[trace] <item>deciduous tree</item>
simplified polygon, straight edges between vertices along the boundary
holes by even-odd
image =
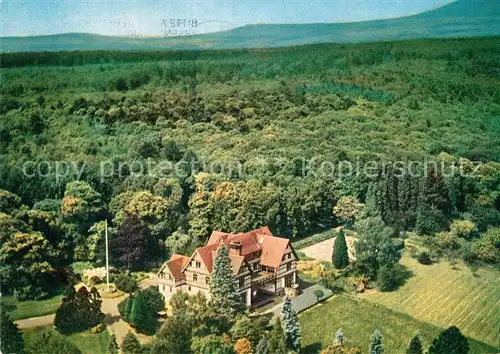
[[[54,289],[55,273],[54,265],[59,258],[59,251],[55,249],[45,237],[39,232],[22,233],[18,232],[13,235],[12,238],[3,244],[0,250],[0,276],[3,284],[8,284],[13,291],[16,297],[21,300],[42,298],[52,293]]]
[[[147,259],[147,251],[150,240],[150,234],[147,225],[135,215],[129,215],[120,226],[117,233],[112,240],[112,251],[117,264],[125,267],[130,270],[135,269],[142,269],[145,265],[145,259]]]
[[[234,351],[238,354],[252,354],[253,350],[251,342],[246,338],[239,338],[236,342],[234,346]]]
[[[17,326],[6,312],[4,308],[0,308],[0,337],[1,339],[0,344],[1,352],[7,354],[13,353],[18,354],[24,354],[24,341],[22,335]]]
[[[58,331],[64,334],[74,333],[94,326],[101,322],[104,318],[104,315],[101,310],[101,305],[102,301],[97,290],[93,287],[90,294],[84,285],[76,292],[73,286],[69,286],[62,301],[61,305],[56,312],[54,323],[55,326]]]
[[[29,349],[29,353],[34,354],[45,354],[49,353],[54,354],[81,354],[81,352],[72,341],[65,336],[51,329],[45,329],[40,335],[37,340],[33,343]]]

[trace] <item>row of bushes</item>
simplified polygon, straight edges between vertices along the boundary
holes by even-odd
[[[324,241],[331,238],[336,237],[337,233],[337,230],[330,230],[325,232],[313,235],[294,242],[292,244],[294,248],[296,250],[307,247],[319,242]]]

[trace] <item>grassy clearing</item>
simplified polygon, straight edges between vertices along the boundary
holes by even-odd
[[[433,339],[438,336],[442,329],[434,325],[419,321],[407,315],[389,309],[383,306],[362,300],[358,300],[342,296],[334,296],[327,301],[303,312],[300,316],[302,331],[304,352],[311,353],[318,353],[321,347],[330,344],[338,328],[342,329],[349,345],[359,345],[364,353],[370,345],[370,336],[377,327],[383,335],[383,341],[387,353],[405,353],[408,342],[418,329],[422,334],[425,347],[429,346]],[[496,349],[478,341],[470,340],[471,354],[497,353]]]
[[[67,337],[73,341],[83,354],[106,354],[110,338],[108,331],[106,330],[98,334],[92,334],[89,329],[88,331],[73,334]],[[40,334],[46,327],[37,327],[39,328],[34,328],[23,331],[23,338],[24,338],[26,347],[29,348],[38,338]]]
[[[28,318],[42,316],[55,313],[60,304],[63,295],[58,295],[48,299],[35,301],[35,300],[22,301],[18,301],[14,296],[4,296],[1,300],[7,311],[11,316],[13,320],[25,319]]]
[[[489,344],[498,346],[500,342],[500,284],[499,280],[500,273],[497,269],[489,268],[479,268],[475,276],[467,267],[459,263],[453,267],[446,261],[431,265],[422,265],[405,253],[401,261],[415,273],[405,285],[395,292],[387,293],[374,292],[361,295],[366,300],[383,305],[389,308],[409,315],[419,320],[443,327],[455,325],[467,336]]]

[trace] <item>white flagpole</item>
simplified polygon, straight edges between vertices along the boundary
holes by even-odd
[[[108,248],[108,236],[107,223],[107,219],[105,219],[105,238],[106,256],[106,271],[107,289],[108,294],[109,292],[109,267]]]

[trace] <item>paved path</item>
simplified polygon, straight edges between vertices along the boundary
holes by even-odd
[[[120,315],[117,307],[119,303],[125,299],[128,295],[124,295],[116,298],[102,298],[101,310],[106,315],[105,322],[107,325],[107,329],[110,333],[115,335],[119,345],[121,344],[125,336],[129,331],[133,331],[142,343],[147,343],[151,341],[151,337],[135,333],[128,323],[123,320]],[[55,314],[52,314],[44,316],[36,317],[19,320],[15,322],[20,330],[45,326],[53,324],[54,320]],[[140,288],[144,289],[150,286],[154,286],[158,284],[156,279],[152,278],[146,278],[140,282]]]
[[[52,314],[43,316],[18,320],[16,321],[15,322],[20,330],[21,330],[44,326],[51,325],[54,321],[55,314]]]

